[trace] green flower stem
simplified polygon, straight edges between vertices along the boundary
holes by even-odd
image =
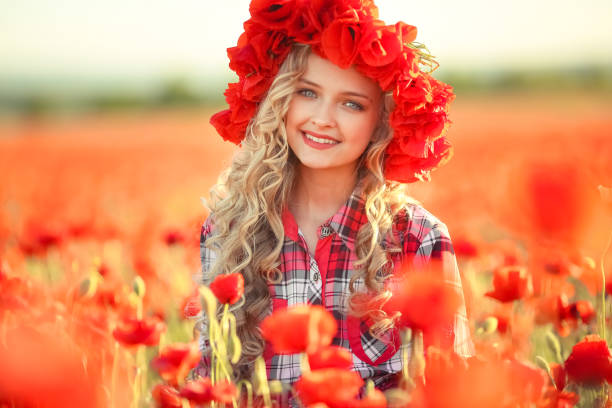
[[[242,389],[243,385],[246,390],[247,396],[247,407],[252,407],[253,405],[253,389],[252,385],[249,381],[245,380],[242,380],[236,384],[239,390],[239,399],[242,395]]]
[[[227,307],[226,307],[220,323],[219,323],[214,315],[209,315],[209,341],[211,349],[211,380],[213,384],[225,379],[231,380],[231,368],[229,364],[227,353],[227,344],[225,340],[222,326],[224,324],[223,319],[227,320]],[[229,323],[225,325],[229,327]]]
[[[408,352],[408,347],[401,347],[402,371],[402,380],[401,382],[402,388],[409,391],[415,388],[416,385],[411,377],[410,372]],[[409,343],[412,338],[412,332],[409,328],[407,329],[403,329],[401,333],[402,341],[402,346]]]
[[[263,396],[264,402],[265,407],[271,407],[272,403],[271,402],[270,390],[267,377],[266,366],[265,362],[261,356],[255,360],[254,374],[256,382],[256,393]],[[305,368],[309,369],[308,367]],[[308,364],[308,362],[305,363]]]
[[[310,371],[310,366],[308,358],[308,355],[305,353],[301,353],[300,356],[300,364],[301,372],[304,373],[309,373]]]
[[[147,376],[148,372],[147,367],[148,367],[146,359],[146,346],[139,346],[137,352],[137,362],[138,372],[140,373],[139,382],[138,387],[139,385],[139,394],[138,403],[140,402],[140,398],[144,395],[144,390],[146,390]]]
[[[132,402],[130,406],[134,408],[138,408],[140,397],[140,385],[141,381],[140,378],[142,374],[140,367],[137,367],[133,385],[132,388]]]
[[[221,331],[222,339],[225,344],[228,344],[229,339],[229,335],[230,329],[228,315],[229,304],[225,303],[223,309],[223,313],[221,319]]]

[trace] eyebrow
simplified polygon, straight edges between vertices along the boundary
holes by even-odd
[[[346,91],[341,94],[346,95],[354,96],[366,99],[372,102],[372,99],[368,96],[367,95],[351,91]],[[300,78],[299,81],[310,85],[321,89],[321,85],[304,78]]]

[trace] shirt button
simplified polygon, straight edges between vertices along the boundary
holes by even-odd
[[[319,278],[320,277],[319,272],[315,272],[313,275],[313,280],[314,282],[318,282]]]
[[[326,225],[322,225],[320,229],[320,239],[326,238],[327,236],[331,235],[332,230],[330,226]]]

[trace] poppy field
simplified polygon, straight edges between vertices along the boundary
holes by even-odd
[[[0,123],[0,407],[193,407],[284,406],[278,395],[282,385],[266,379],[265,362],[256,360],[252,382],[232,382],[231,367],[240,351],[231,310],[242,302],[240,276],[226,276],[209,288],[198,286],[200,230],[208,212],[201,201],[231,159],[235,146],[222,141],[207,122],[215,108],[137,113],[117,113],[77,118],[41,118]],[[291,308],[262,321],[262,334],[278,352],[303,353],[302,375],[291,394],[303,407],[528,407],[547,408],[612,406],[608,383],[612,382],[612,250],[612,99],[584,94],[534,95],[516,94],[457,97],[450,110],[452,125],[447,136],[454,146],[454,159],[432,174],[432,182],[410,185],[409,193],[448,226],[459,265],[476,355],[465,361],[427,342],[427,333],[450,313],[456,303],[437,280],[409,280],[394,293],[404,337],[413,343],[397,388],[380,391],[351,371],[351,355],[330,345],[337,323],[320,307]],[[214,348],[211,374],[200,378],[193,369],[200,360],[197,319],[203,314],[209,316],[209,331]],[[435,300],[414,302],[415,286]]]

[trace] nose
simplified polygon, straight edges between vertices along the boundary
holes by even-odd
[[[313,125],[323,128],[324,127],[336,127],[336,122],[333,111],[333,104],[329,103],[330,102],[321,101],[313,113],[311,117],[311,121]]]

